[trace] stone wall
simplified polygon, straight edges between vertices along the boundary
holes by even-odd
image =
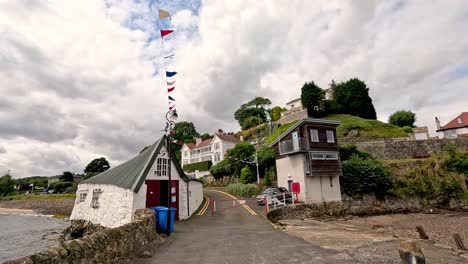
[[[361,150],[368,152],[378,159],[405,159],[426,157],[437,154],[440,154],[444,152],[448,145],[453,144],[458,150],[468,150],[468,138],[442,139],[414,140],[410,138],[340,138],[338,141],[340,145],[354,144]]]
[[[269,220],[274,221],[285,219],[295,219],[333,217],[349,215],[372,215],[394,213],[419,212],[426,208],[434,208],[438,207],[438,201],[418,198],[390,198],[383,200],[378,200],[372,195],[366,195],[359,199],[355,199],[344,195],[342,202],[333,202],[317,204],[302,204],[294,206],[289,206],[280,208],[273,211],[269,212],[267,216]],[[449,209],[459,209],[468,210],[468,200],[451,200],[449,203]]]
[[[116,228],[105,229],[77,239],[62,242],[61,245],[52,247],[47,250],[38,252],[32,255],[15,260],[5,262],[5,264],[20,264],[52,263],[56,264],[83,263],[115,263],[119,261],[139,256],[150,251],[156,245],[162,242],[162,238],[156,233],[154,211],[150,209],[140,209],[135,212],[135,221]]]
[[[309,117],[306,109],[305,109],[294,113],[283,116],[277,121],[280,124],[284,124],[289,123],[293,121],[294,121]]]

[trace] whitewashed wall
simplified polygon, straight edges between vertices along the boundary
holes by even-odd
[[[298,196],[299,201],[306,202],[307,189],[305,186],[304,163],[305,158],[304,155],[293,155],[284,158],[278,159],[276,161],[278,186],[288,188],[288,180],[292,180],[294,182],[299,182],[301,191]]]
[[[189,191],[190,205],[189,207],[190,211],[190,215],[191,215],[199,208],[203,201],[203,186],[201,182],[195,181],[189,181],[189,187],[190,193]]]
[[[90,221],[93,223],[112,228],[131,222],[133,213],[132,209],[132,205],[134,193],[132,191],[111,185],[101,184],[88,184],[84,183],[78,185],[78,188],[74,207],[70,219],[75,220],[81,219]],[[91,207],[91,203],[94,189],[101,189],[102,191],[98,199],[99,207],[95,209]],[[80,192],[87,192],[87,196],[84,202],[79,203]]]

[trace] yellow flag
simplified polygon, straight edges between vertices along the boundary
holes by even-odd
[[[159,18],[162,19],[167,17],[171,17],[170,16],[169,12],[166,11],[161,9],[158,9],[159,13]]]

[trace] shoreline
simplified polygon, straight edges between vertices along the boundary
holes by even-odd
[[[75,199],[46,200],[48,199],[37,199],[33,200],[16,200],[0,201],[0,214],[18,214],[41,215],[52,216],[60,219],[68,218],[71,214],[74,204]]]
[[[9,208],[0,207],[0,214],[15,214],[32,215],[37,215],[38,213],[33,210],[29,209],[25,209]]]

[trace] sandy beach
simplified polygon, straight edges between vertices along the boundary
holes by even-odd
[[[0,207],[0,214],[35,214],[37,213],[32,210],[26,209],[4,208]]]

